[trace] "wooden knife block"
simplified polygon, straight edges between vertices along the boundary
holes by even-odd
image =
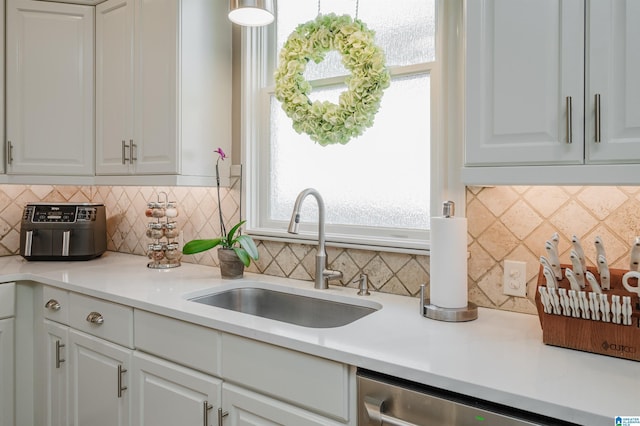
[[[631,296],[632,311],[632,325],[625,325],[545,313],[542,304],[540,295],[536,287],[535,300],[543,333],[543,340],[545,344],[579,350],[632,360],[640,361],[640,331],[639,324],[640,316],[639,299],[637,293],[629,293],[622,284],[622,277],[628,270],[610,269],[611,290],[603,290],[611,303],[611,295]],[[561,265],[563,270],[563,281],[558,281],[558,288],[570,289],[570,284],[564,273],[566,267],[572,268],[572,265]],[[537,287],[546,286],[546,282],[541,265],[538,276]],[[589,266],[588,270],[598,277],[597,269]],[[588,283],[585,290],[590,290]]]

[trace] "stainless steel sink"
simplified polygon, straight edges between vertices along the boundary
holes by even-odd
[[[289,293],[263,288],[246,287],[242,288],[235,288],[189,299],[195,302],[297,325],[312,328],[327,328],[344,326],[376,311],[376,308]]]

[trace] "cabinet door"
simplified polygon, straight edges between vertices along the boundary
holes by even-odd
[[[45,411],[44,417],[46,426],[64,426],[68,425],[68,404],[69,400],[68,395],[69,370],[68,347],[69,349],[68,327],[44,319],[45,343],[43,356],[44,372],[44,379]]]
[[[5,82],[5,54],[4,50],[5,42],[5,0],[0,0],[0,81]],[[0,134],[4,134],[5,130],[5,115],[4,111],[5,101],[5,91],[4,84],[0,84]],[[0,173],[4,173],[5,163],[4,149],[0,149]]]
[[[0,426],[14,426],[14,318],[0,320]]]
[[[133,382],[135,395],[134,400],[134,424],[141,426],[196,426],[216,424],[217,411],[221,406],[222,381],[212,377],[151,356],[136,353],[134,357]]]
[[[74,330],[70,330],[71,383],[70,387],[71,403],[71,423],[75,425],[110,426],[126,426],[130,425],[131,382],[130,378],[131,358],[131,351],[122,347],[92,336]]]
[[[180,46],[179,23],[180,2],[175,0],[136,0],[135,19],[135,99],[134,142],[137,146],[136,151],[135,170],[136,174],[178,173],[179,145],[180,138],[178,124],[178,58]]]
[[[470,165],[547,164],[555,163],[574,164],[583,163],[583,72],[584,68],[583,15],[583,0],[474,0],[466,2],[466,57],[465,164]]]
[[[11,148],[7,160],[7,172],[12,174],[59,175],[93,175],[94,166],[94,84],[93,74],[94,16],[93,7],[89,6],[27,0],[8,0],[7,13],[7,52],[6,56],[7,80],[7,111],[6,136]]]
[[[223,383],[223,411],[225,415],[224,426],[272,426],[281,425],[314,426],[344,425],[321,416],[239,387]]]
[[[587,50],[586,131],[587,163],[637,163],[640,159],[640,78],[640,25],[640,2],[631,0],[592,0],[587,3]],[[596,105],[597,101],[597,96],[601,105]]]
[[[128,174],[131,162],[131,140],[133,136],[133,20],[134,7],[132,0],[109,0],[96,6],[96,174]]]

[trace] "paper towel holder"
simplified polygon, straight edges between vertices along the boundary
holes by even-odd
[[[426,285],[422,284],[420,287],[420,314],[425,317],[436,320],[450,322],[462,322],[471,321],[477,319],[478,315],[477,305],[469,301],[465,308],[445,308],[434,305],[430,303],[430,300],[425,298],[425,289]]]

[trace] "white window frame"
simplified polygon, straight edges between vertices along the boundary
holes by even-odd
[[[460,178],[462,164],[463,110],[463,38],[460,31],[463,21],[462,0],[437,0],[436,49],[438,59],[435,66],[431,64],[402,67],[402,72],[393,76],[428,71],[431,79],[431,200],[430,213],[432,217],[441,215],[442,201],[453,200],[456,204],[456,216],[463,216],[465,209],[465,190]],[[295,236],[287,233],[285,223],[281,229],[257,226],[260,221],[260,206],[266,206],[268,194],[259,193],[258,181],[269,159],[262,157],[268,155],[261,147],[270,136],[269,110],[270,94],[274,89],[266,85],[276,66],[275,43],[269,43],[275,36],[275,24],[264,27],[244,27],[241,31],[241,147],[245,187],[244,201],[246,206],[246,232],[257,239],[314,244],[317,240],[317,218],[308,218],[308,223],[301,223],[301,233]],[[346,247],[418,254],[428,254],[430,246],[428,230],[422,234],[424,240],[407,243],[399,239],[387,238],[376,235],[376,228],[363,228],[364,232],[371,231],[371,235],[349,236],[332,233],[332,227],[327,225],[327,246]],[[333,79],[326,79],[330,84]]]

